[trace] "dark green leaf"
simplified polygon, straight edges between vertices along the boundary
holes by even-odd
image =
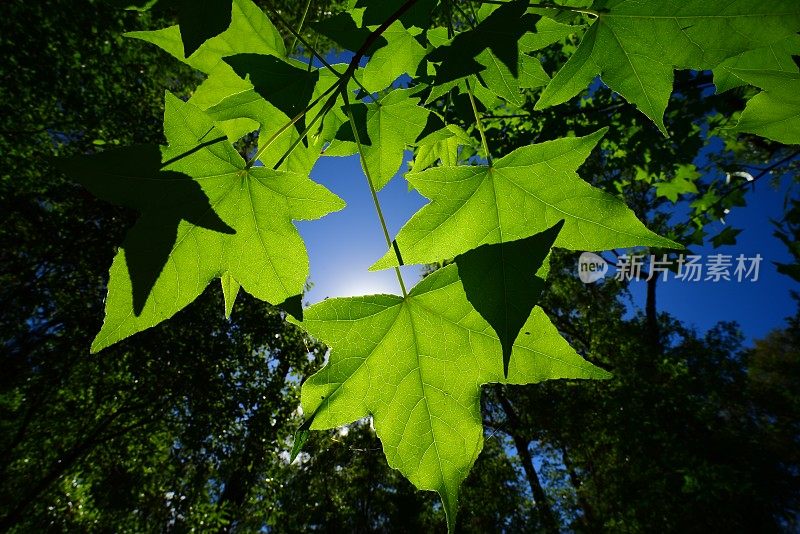
[[[509,359],[516,339],[541,295],[545,281],[541,271],[552,246],[563,225],[563,219],[549,230],[521,240],[481,246],[456,257],[455,261],[468,300],[497,333],[502,347],[504,376],[508,376]]]

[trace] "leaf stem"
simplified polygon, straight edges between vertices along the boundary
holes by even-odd
[[[315,116],[312,120],[300,134],[291,144],[274,166],[273,169],[278,169],[302,140],[305,138],[317,122],[326,115],[335,104],[337,97],[338,96],[334,93]],[[339,87],[338,83],[331,87]]]
[[[266,7],[275,17],[293,36],[295,40],[299,40],[303,46],[307,48],[322,64],[325,67],[333,73],[339,78],[340,78],[344,75],[339,72],[331,65],[327,61],[318,51],[305,40],[300,33],[293,28],[289,23],[271,4],[267,3]]]
[[[307,2],[296,32],[297,35],[294,36],[292,44],[289,50],[290,55],[294,50],[298,41],[298,37],[303,29],[304,23],[308,14],[312,0],[307,0]]]
[[[477,107],[469,79],[465,80],[469,98],[474,114],[476,120],[476,124],[479,131],[483,147],[485,152],[489,167],[493,165],[492,157],[490,153],[486,136],[480,116]]]
[[[398,264],[402,265],[402,261],[396,244],[391,240],[379,200],[364,155],[363,148],[353,114],[351,109],[346,87],[342,91],[346,111],[356,143],[364,172],[369,186],[373,201],[383,232],[388,249],[393,249],[398,260]],[[399,266],[394,268],[403,296],[407,298],[407,292]]]

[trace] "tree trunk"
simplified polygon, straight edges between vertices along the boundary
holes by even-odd
[[[536,507],[540,516],[544,530],[550,534],[560,533],[559,524],[547,500],[543,487],[533,464],[529,448],[530,442],[519,434],[520,421],[515,411],[508,399],[502,391],[498,391],[498,397],[505,413],[509,429],[508,433],[512,438],[530,486]]]
[[[600,530],[600,526],[598,524],[596,515],[592,506],[585,498],[580,490],[582,482],[568,453],[566,447],[561,448],[562,458],[572,484],[575,489],[578,504],[584,514],[581,521],[587,532],[596,532]]]
[[[645,310],[646,314],[646,333],[649,346],[654,351],[654,355],[661,353],[660,336],[660,331],[658,323],[656,300],[657,276],[654,276],[647,281],[647,291],[646,306]]]

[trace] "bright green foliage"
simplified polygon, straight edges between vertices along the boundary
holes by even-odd
[[[550,18],[543,17],[536,22],[535,31],[524,34],[519,41],[519,47],[521,52],[528,52],[540,50],[569,36],[584,28],[581,26],[574,26],[558,22]]]
[[[551,248],[563,224],[561,221],[552,228],[544,232],[522,240],[481,246],[456,257],[455,261],[468,300],[495,331],[501,343],[503,353],[504,375],[508,377],[508,367],[514,343],[537,302],[544,287],[544,280],[549,267],[546,261]]]
[[[601,250],[642,245],[671,248],[681,248],[674,243],[647,230],[622,201],[586,183],[575,172],[604,134],[602,130],[586,137],[566,138],[521,148],[494,162],[493,166],[436,167],[419,173],[410,173],[405,176],[417,190],[432,201],[409,220],[396,237],[404,262],[409,264],[434,262],[453,257],[481,245],[519,240],[549,229],[563,218],[565,222],[554,246],[576,250]],[[381,269],[397,265],[397,259],[391,250],[370,268]]]
[[[794,0],[776,0],[765,2],[758,0],[680,0],[660,2],[637,2],[630,0],[598,0],[591,7],[599,13],[594,23],[584,36],[579,47],[546,88],[536,106],[540,109],[567,101],[589,85],[597,74],[612,89],[634,104],[666,134],[663,117],[672,89],[674,68],[712,69],[728,58],[781,41],[800,29],[800,5]]]
[[[426,54],[425,49],[407,29],[403,27],[401,21],[395,21],[382,35],[387,41],[387,45],[376,50],[365,67],[360,79],[363,85],[371,92],[382,90],[390,85],[400,76],[404,74],[415,74],[418,66]]]
[[[155,147],[131,148],[68,161],[63,165],[70,174],[100,197],[142,211],[142,217],[129,233],[111,267],[105,321],[92,346],[94,352],[170,317],[195,299],[214,278],[226,276],[255,296],[276,304],[302,292],[309,271],[305,247],[291,220],[318,218],[345,206],[340,199],[303,175],[260,168],[247,168],[244,161],[206,115],[189,103],[185,103],[168,93],[166,102],[165,129],[168,144],[159,155]],[[230,309],[233,298],[226,298]]]
[[[312,69],[300,68],[273,56],[256,54],[239,54],[227,57],[223,60],[233,68],[238,75],[251,83],[255,92],[268,102],[274,106],[288,117],[293,117],[305,109],[311,101],[316,86],[319,80],[319,71]],[[296,123],[297,131],[301,133],[306,120],[302,119]]]
[[[447,126],[428,135],[418,141],[414,159],[412,163],[412,170],[416,172],[422,171],[438,162],[443,166],[457,166],[459,156],[459,146],[474,146],[474,140],[458,126],[454,125]]]
[[[796,73],[800,71],[792,56],[800,56],[800,35],[795,34],[762,48],[746,52],[722,62],[714,71],[714,83],[718,93],[747,84],[743,80],[732,73],[731,69],[758,71],[780,71],[792,73]]]
[[[430,112],[419,104],[420,98],[413,96],[413,89],[395,89],[369,104],[353,106],[360,111],[353,114],[358,122],[359,114],[364,121],[360,126],[360,140],[363,146],[364,163],[370,171],[374,186],[380,191],[395,175],[402,165],[403,153],[407,146],[414,144],[420,134],[425,130]],[[326,152],[330,155],[349,155],[357,152],[357,147],[353,138],[350,125],[345,123],[341,129],[343,138],[352,140],[338,141]]]
[[[232,311],[236,298],[241,287],[240,285],[227,270],[220,278],[223,294],[225,309],[225,317],[229,319],[231,317]]]
[[[185,58],[191,56],[205,41],[214,37],[225,31],[231,23],[232,13],[232,0],[205,0],[200,3],[188,0],[111,0],[116,4],[126,9],[147,10],[156,5],[160,8],[171,7],[177,7],[181,38],[183,43]]]
[[[286,55],[286,50],[282,39],[275,27],[258,7],[250,0],[233,0],[231,22],[227,30],[205,42],[188,59],[183,55],[184,47],[179,26],[172,26],[161,30],[142,32],[129,32],[127,36],[152,43],[196,69],[209,75],[220,69],[231,71],[222,61],[222,57],[239,53],[273,54],[282,57]]]
[[[561,337],[540,309],[534,310],[523,327],[525,335],[518,337],[511,355],[508,379],[504,378],[500,343],[491,328],[469,303],[459,279],[457,266],[451,265],[436,272],[417,285],[406,298],[390,295],[378,295],[326,300],[307,309],[302,327],[332,348],[328,364],[304,383],[302,395],[304,413],[314,414],[311,429],[334,428],[371,415],[389,464],[400,471],[418,488],[437,491],[441,495],[451,530],[455,520],[459,486],[466,476],[484,444],[480,413],[480,386],[489,382],[525,384],[556,378],[607,378],[609,374],[583,360]]]
[[[661,204],[694,194],[692,207],[712,211],[729,201],[723,192],[699,191],[700,175],[690,160],[673,160],[651,147],[657,131],[646,132],[619,103],[595,110],[593,101],[614,101],[612,93],[599,85],[568,114],[543,113],[540,123],[527,117],[538,87],[544,87],[537,109],[565,102],[592,84],[597,75],[666,131],[664,119],[676,68],[714,69],[719,90],[749,84],[764,90],[748,104],[736,128],[786,143],[800,143],[800,78],[790,56],[797,51],[800,8],[795,0],[669,0],[562,0],[534,7],[524,0],[474,7],[450,1],[420,0],[412,7],[404,0],[353,0],[350,9],[309,26],[356,54],[351,64],[316,68],[294,52],[309,53],[311,45],[285,20],[280,25],[295,41],[289,51],[274,24],[249,0],[219,0],[201,5],[179,0],[179,26],[128,34],[157,46],[207,76],[185,103],[168,92],[164,125],[168,146],[135,147],[67,161],[62,166],[97,196],[142,212],[112,263],[104,325],[91,347],[95,351],[170,317],[193,301],[216,277],[221,279],[226,318],[230,316],[240,288],[289,312],[303,328],[331,346],[330,362],[303,385],[303,407],[308,417],[292,449],[296,456],[312,429],[330,428],[372,415],[389,462],[419,488],[438,491],[453,529],[459,489],[482,447],[481,386],[487,383],[526,384],[554,378],[603,378],[609,375],[580,358],[537,306],[553,247],[594,251],[632,247],[677,248],[681,246],[648,230],[621,198],[634,196]],[[342,200],[307,178],[320,155],[358,155],[372,188],[380,190],[397,174],[408,148],[416,150],[407,182],[430,200],[392,239],[381,216],[389,252],[371,268],[456,260],[401,296],[379,295],[329,300],[302,311],[301,296],[308,273],[308,259],[293,220],[318,218],[343,207]],[[612,119],[614,127],[576,138],[588,129],[584,112]],[[543,49],[576,33],[585,32],[576,51],[570,41],[554,52]],[[569,57],[551,81],[541,64],[560,62]],[[737,231],[727,229],[711,241],[716,245],[730,243]],[[580,17],[593,17],[590,28],[572,25]],[[607,131],[608,137],[596,157],[588,158]],[[605,164],[623,176],[608,182]],[[405,74],[413,79],[406,89],[396,81]],[[253,156],[246,163],[233,144]]]
[[[800,74],[796,73],[776,71],[750,71],[738,69],[730,69],[733,74],[748,83],[764,90],[749,101],[736,126],[736,130],[743,132],[753,133],[784,144],[800,144]]]

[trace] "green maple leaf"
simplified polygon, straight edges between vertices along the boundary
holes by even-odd
[[[742,86],[748,84],[731,72],[731,69],[736,69],[752,71],[781,71],[791,73],[796,73],[800,71],[792,56],[800,56],[800,35],[792,35],[787,38],[771,44],[767,47],[746,52],[722,62],[714,71],[714,83],[718,93]]]
[[[546,85],[550,79],[539,60],[526,53],[539,50],[575,32],[579,27],[559,23],[547,18],[538,18],[529,14],[519,15],[525,11],[521,3],[504,8],[498,15],[499,7],[483,5],[478,14],[480,24],[473,30],[463,32],[452,39],[447,39],[447,29],[435,28],[427,32],[428,41],[437,48],[427,57],[432,61],[443,61],[437,70],[433,86],[427,101],[435,100],[454,88],[463,85],[458,82],[466,77],[471,78],[477,97],[481,84],[493,94],[518,107],[525,104],[521,89],[530,89]],[[512,67],[502,60],[502,56],[507,56],[509,62],[516,60]],[[516,39],[516,49],[507,41]],[[488,20],[493,17],[499,17],[499,21]],[[485,96],[478,99],[487,100]],[[495,45],[501,56],[495,50]]]
[[[612,89],[634,104],[666,134],[663,117],[672,89],[674,68],[702,70],[713,69],[726,59],[750,50],[765,47],[800,30],[800,4],[795,0],[736,0],[684,0],[676,2],[620,0],[597,0],[591,7],[600,13],[584,36],[578,48],[545,89],[534,109],[540,109],[565,102],[587,87],[597,75]]]
[[[733,74],[748,83],[764,90],[749,100],[735,128],[736,131],[751,133],[785,144],[800,144],[800,74],[780,71],[750,71],[738,69],[729,69]]]
[[[459,488],[482,448],[483,438],[480,410],[480,386],[489,383],[528,384],[556,378],[607,378],[609,374],[583,360],[558,333],[541,309],[535,309],[526,322],[511,354],[508,377],[504,379],[500,342],[491,328],[471,306],[459,280],[457,266],[451,265],[432,274],[417,285],[406,298],[390,295],[329,299],[307,309],[301,326],[331,348],[329,362],[302,385],[303,412],[314,415],[309,428],[318,430],[337,427],[370,415],[390,466],[401,471],[417,488],[437,491],[442,499],[451,532],[455,523]]]
[[[344,206],[343,201],[304,175],[259,167],[249,168],[209,117],[194,106],[167,93],[164,127],[168,145],[159,151],[158,147],[134,147],[65,161],[61,166],[98,197],[139,210],[142,216],[128,234],[111,267],[105,321],[91,348],[96,351],[169,318],[196,298],[213,279],[222,276],[229,312],[237,284],[258,298],[276,304],[302,292],[308,275],[308,260],[303,241],[291,221],[319,218]]]
[[[183,62],[204,73],[209,74],[223,70],[236,78],[235,72],[221,58],[241,53],[270,54],[283,58],[287,53],[280,33],[260,9],[250,0],[233,0],[230,25],[225,31],[203,42],[195,52],[188,57],[184,57],[184,46],[180,27],[176,25],[161,30],[130,32],[124,35],[154,44]]]
[[[419,98],[414,96],[414,89],[395,89],[375,101],[365,104],[355,104],[351,106],[362,145],[364,162],[369,170],[375,188],[380,190],[393,178],[402,165],[403,153],[407,146],[414,144],[425,130],[430,114],[428,110],[419,105]],[[326,150],[326,154],[339,156],[355,154],[358,150],[349,124],[343,124],[340,128],[337,140]]]
[[[591,186],[574,172],[583,163],[605,132],[601,130],[589,136],[562,139],[520,148],[494,162],[493,166],[436,167],[417,173],[407,173],[406,178],[420,193],[431,200],[402,227],[396,238],[404,263],[431,263],[455,256],[482,245],[517,240],[545,231],[563,219],[565,223],[554,246],[575,250],[603,250],[636,246],[676,248],[680,246],[649,231],[620,199]],[[369,269],[375,270],[395,266],[398,262],[391,249]]]
[[[508,368],[514,343],[537,302],[544,288],[544,281],[549,269],[547,259],[551,248],[563,224],[561,220],[554,227],[542,233],[521,240],[481,246],[456,257],[455,261],[467,297],[471,304],[491,326],[499,338],[503,353],[504,375],[508,377]]]
[[[379,91],[387,87],[397,80],[403,74],[415,74],[419,65],[426,55],[426,51],[413,35],[404,27],[400,21],[396,21],[383,32],[382,37],[387,40],[386,46],[379,48],[371,55],[367,64],[361,72],[360,80],[367,89],[374,92]]]
[[[142,11],[148,10],[156,6],[160,8],[176,7],[178,12],[179,27],[183,45],[183,54],[187,57],[191,56],[204,42],[224,32],[232,22],[232,0],[205,0],[201,3],[190,0],[111,0],[112,3],[124,8]]]

